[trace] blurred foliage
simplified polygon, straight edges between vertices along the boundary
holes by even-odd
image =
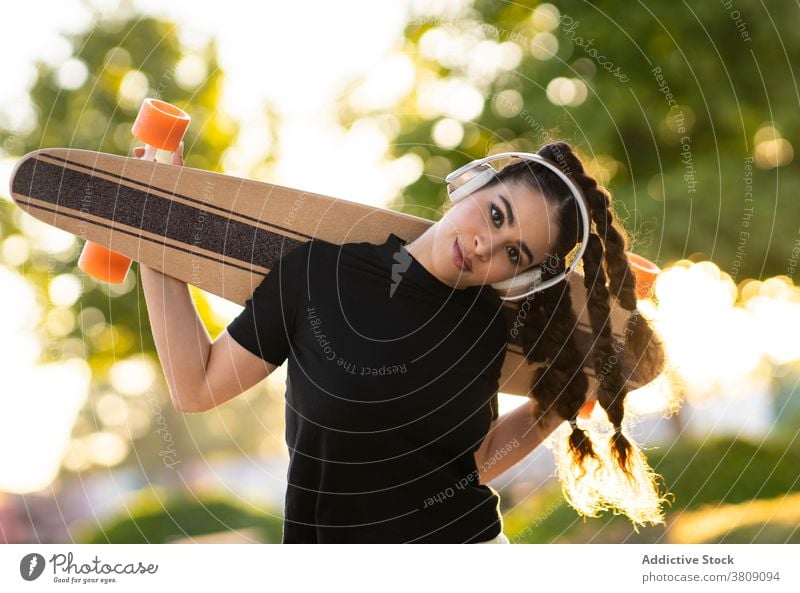
[[[43,225],[9,203],[0,203],[0,237],[23,236],[30,253],[17,269],[37,289],[44,320],[38,331],[43,345],[42,364],[77,357],[88,361],[93,373],[90,396],[73,429],[74,440],[99,431],[113,431],[125,442],[136,441],[125,459],[156,471],[164,469],[159,454],[169,447],[171,454],[182,460],[215,444],[220,451],[263,452],[279,448],[282,432],[282,408],[266,396],[267,390],[262,384],[216,413],[186,417],[173,409],[155,351],[145,301],[138,284],[138,265],[134,263],[123,285],[111,285],[93,280],[76,266],[83,243],[77,239],[59,251],[39,241],[37,229]],[[156,97],[185,109],[193,118],[185,137],[185,165],[220,172],[223,155],[238,134],[238,124],[218,108],[224,79],[213,40],[200,47],[184,48],[177,24],[137,14],[128,0],[114,14],[95,13],[88,31],[67,38],[73,54],[63,65],[36,64],[37,76],[28,94],[36,120],[29,131],[0,128],[0,145],[11,158],[44,147],[71,147],[132,156],[132,147],[142,144],[131,135],[131,127],[144,97]],[[156,380],[146,392],[112,399],[125,407],[125,414],[104,414],[98,404],[104,395],[117,393],[109,374],[115,364],[130,358],[148,361]],[[49,292],[54,280],[67,275],[80,282],[80,295],[74,304],[56,307]],[[202,292],[192,288],[192,297],[213,339],[223,328],[226,321],[215,316]]]
[[[773,373],[771,387],[774,393],[773,408],[775,416],[775,420],[771,428],[771,439],[775,442],[791,443],[798,438],[798,427],[800,427],[800,374],[800,360],[778,366]]]
[[[728,10],[719,3],[699,3],[695,6],[653,3],[633,9],[623,0],[595,3],[567,0],[544,4],[535,0],[508,2],[478,0],[457,14],[412,13],[400,51],[414,60],[415,76],[411,91],[394,109],[372,108],[352,98],[362,81],[355,82],[341,101],[340,118],[347,125],[361,118],[389,117],[393,158],[413,153],[424,161],[424,174],[404,189],[405,212],[430,218],[446,198],[444,175],[470,160],[505,150],[535,151],[545,143],[561,138],[575,145],[589,171],[612,191],[620,218],[632,236],[633,250],[663,266],[679,258],[711,259],[737,280],[784,274],[794,241],[800,238],[800,203],[791,198],[800,190],[798,158],[778,168],[745,168],[745,159],[756,152],[755,133],[771,120],[784,139],[797,139],[800,123],[793,69],[800,54],[800,38],[793,33],[796,5],[742,0]],[[556,105],[547,97],[548,84],[560,77],[581,81],[588,89],[586,100],[576,105]],[[429,107],[432,84],[457,81],[472,87],[483,101],[478,116],[464,120],[457,115],[473,100],[469,93],[453,95],[442,85],[437,110]],[[455,146],[439,146],[434,140],[434,126],[450,117],[463,125],[463,139]],[[557,41],[555,57],[534,58],[532,44],[546,48]],[[520,55],[520,61],[494,67],[496,54]],[[751,233],[743,241],[741,261],[736,261],[741,231]],[[745,209],[753,206],[753,216],[744,227]],[[752,190],[753,202],[745,202],[745,192]],[[659,67],[666,89],[655,78]],[[666,90],[674,95],[674,108],[668,102]],[[678,131],[681,116],[685,132]]]
[[[150,493],[140,498],[126,515],[80,538],[80,543],[100,544],[105,543],[168,543],[177,538],[187,538],[234,530],[247,530],[256,534],[256,539],[262,543],[280,543],[282,538],[282,518],[278,515],[253,512],[229,501],[218,499],[198,499],[175,498],[163,502]]]
[[[706,505],[715,508],[723,504],[742,503],[751,500],[776,498],[786,493],[800,491],[797,469],[800,465],[800,443],[794,442],[788,447],[767,443],[758,444],[736,439],[711,438],[702,443],[686,439],[666,447],[646,451],[648,459],[655,472],[663,477],[669,491],[675,495],[671,505],[665,505],[667,527],[661,525],[640,527],[637,534],[627,517],[606,513],[597,518],[582,518],[566,503],[557,484],[551,484],[506,512],[504,518],[506,533],[515,543],[610,543],[624,541],[628,543],[664,543],[668,527],[683,511],[701,509]],[[778,524],[767,526],[754,542],[784,543],[788,534],[784,526]],[[714,539],[715,543],[750,543],[748,536],[755,532],[751,526],[737,528],[723,537]],[[800,533],[794,533],[792,542],[800,542]]]
[[[792,544],[800,544],[800,530],[795,526],[766,524],[764,525],[751,525],[733,529],[729,532],[719,537],[711,538],[703,543],[716,544],[756,544],[769,543]]]

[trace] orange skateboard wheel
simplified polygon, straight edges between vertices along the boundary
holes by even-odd
[[[654,283],[661,270],[656,264],[645,258],[637,254],[625,251],[636,279],[636,296],[640,299],[646,299],[651,297]]]
[[[122,283],[124,280],[131,263],[131,259],[92,242],[87,242],[84,247],[79,260],[78,265],[82,270],[94,278],[112,283]]]
[[[596,403],[596,400],[587,400],[583,405],[578,413],[578,417],[586,419],[591,417],[591,415]]]
[[[190,116],[182,110],[168,103],[152,98],[145,98],[132,128],[132,133],[134,137],[157,149],[172,152],[178,149],[190,121]],[[89,275],[99,280],[115,283],[123,283],[132,260],[128,257],[87,241],[78,262],[79,268]]]
[[[172,152],[177,150],[190,121],[190,116],[182,110],[168,103],[152,98],[146,98],[141,107],[132,127],[132,133],[134,137],[155,148]]]

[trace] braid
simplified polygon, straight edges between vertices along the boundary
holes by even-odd
[[[583,362],[573,336],[578,323],[573,309],[569,283],[557,284],[540,292],[534,300],[532,323],[524,326],[520,336],[529,362],[544,362],[550,359],[548,364],[537,367],[533,379],[533,389],[536,401],[534,416],[537,421],[552,408],[563,418],[572,420],[576,418],[580,409],[585,402],[585,396],[588,390],[588,379],[582,370]],[[598,459],[588,432],[574,425],[569,438],[570,450],[575,462],[584,474],[587,457]],[[564,259],[559,258],[552,274],[560,273],[565,267]]]
[[[564,481],[566,497],[581,511],[590,515],[609,504],[637,521],[663,522],[659,506],[662,500],[644,455],[622,432],[629,371],[628,359],[636,361],[636,366],[644,359],[645,372],[661,371],[664,358],[663,348],[646,319],[637,310],[636,279],[626,254],[629,242],[626,232],[616,224],[610,194],[587,174],[568,142],[554,142],[542,147],[538,154],[555,163],[581,187],[596,232],[591,231],[582,260],[588,312],[593,337],[590,355],[598,383],[597,398],[614,428],[607,445],[594,446],[588,432],[577,427],[576,417],[586,398],[589,387],[588,379],[582,369],[584,361],[573,336],[577,321],[572,306],[569,282],[562,282],[534,294],[532,315],[526,316],[520,335],[528,361],[543,363],[535,369],[530,396],[535,399],[534,416],[537,421],[552,408],[573,427],[566,443],[570,458],[581,471],[580,475],[559,472]],[[552,273],[565,270],[565,258],[575,247],[582,234],[582,218],[572,192],[555,173],[545,166],[527,160],[505,166],[498,174],[496,182],[522,182],[544,196],[554,209],[558,230],[551,254],[557,263]],[[619,488],[580,484],[590,458],[595,471],[612,482],[616,480],[601,455],[619,468],[640,499],[635,504],[619,499]],[[626,328],[625,356],[616,364],[608,364],[616,358],[609,303],[611,292],[622,308],[631,312]],[[545,267],[543,279],[551,272]]]
[[[621,469],[627,474],[631,471],[627,462],[630,456],[631,446],[628,440],[621,434],[624,411],[624,399],[627,393],[627,388],[619,364],[607,364],[613,354],[612,331],[610,321],[609,293],[606,284],[606,276],[602,266],[603,250],[599,237],[591,233],[583,259],[584,267],[584,282],[588,296],[588,311],[593,332],[595,336],[595,346],[592,350],[593,366],[598,377],[605,377],[599,384],[597,393],[598,401],[605,410],[615,430],[612,437],[611,450]],[[610,369],[606,375],[600,374],[604,368]]]
[[[660,374],[664,367],[663,344],[637,309],[636,288],[636,278],[626,253],[630,243],[627,233],[616,223],[610,193],[587,174],[579,163],[579,171],[575,172],[574,177],[581,187],[589,206],[589,213],[603,241],[605,253],[604,264],[609,277],[610,290],[621,307],[632,312],[628,319],[623,335],[628,336],[625,346],[629,359],[636,364],[620,369],[621,374],[626,375],[625,380],[635,372],[637,366],[647,370],[653,374]]]
[[[588,202],[590,215],[597,228],[607,254],[605,262],[610,281],[611,293],[619,300],[620,304],[625,310],[632,311],[636,310],[636,278],[631,269],[625,252],[629,246],[629,240],[626,232],[617,225],[614,220],[614,213],[610,203],[610,196],[606,190],[598,185],[595,179],[581,172],[574,175],[576,181],[581,187]]]

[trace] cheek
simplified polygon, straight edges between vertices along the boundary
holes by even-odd
[[[508,279],[513,275],[513,269],[504,262],[501,255],[498,254],[492,258],[492,261],[488,262],[481,273],[481,277],[485,277],[487,279],[483,283],[490,283]]]
[[[459,233],[469,233],[474,234],[481,228],[485,227],[485,221],[481,215],[483,206],[479,200],[467,198],[453,206],[447,214],[450,225],[450,231],[455,232],[457,228]]]

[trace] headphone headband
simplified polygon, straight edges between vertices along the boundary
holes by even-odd
[[[585,197],[580,187],[562,171],[558,165],[538,154],[512,151],[494,154],[468,163],[447,175],[445,180],[448,184],[448,194],[453,201],[457,201],[479,189],[495,178],[497,171],[487,163],[503,158],[514,157],[539,163],[551,170],[567,185],[577,202],[583,223],[583,232],[579,251],[568,268],[557,276],[543,282],[539,281],[543,272],[542,263],[512,279],[491,284],[497,289],[512,292],[524,287],[530,288],[525,294],[500,296],[502,300],[517,300],[550,287],[568,277],[582,258],[588,243],[590,227],[590,218]],[[476,174],[475,169],[479,170]]]

